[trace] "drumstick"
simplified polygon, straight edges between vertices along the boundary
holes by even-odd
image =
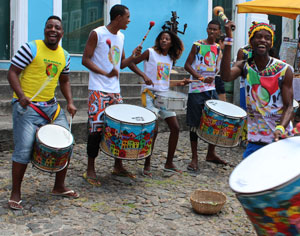
[[[69,132],[70,132],[69,137],[70,140],[72,136],[71,132],[72,122],[72,116],[71,114],[70,119]]]
[[[106,43],[109,47],[109,51],[113,66],[114,68],[115,66],[115,64],[113,58],[111,47],[111,41],[112,40],[108,39],[107,38]]]
[[[143,38],[141,44],[140,42],[139,46],[142,46],[143,43],[147,37],[151,29],[155,24],[155,22],[154,21],[150,21],[150,25],[148,30]]]
[[[215,6],[213,10],[214,14],[215,15],[219,17],[223,20],[225,24],[229,22],[228,18],[227,17],[224,13],[224,9],[220,6]],[[233,26],[231,28],[233,32],[235,30],[235,26]]]

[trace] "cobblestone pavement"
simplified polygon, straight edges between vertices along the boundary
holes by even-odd
[[[22,187],[23,211],[13,211],[8,208],[7,201],[9,197],[11,188],[11,151],[0,152],[0,235],[7,235],[99,235],[136,235],[143,236],[152,235],[161,236],[168,235],[227,236],[231,235],[238,236],[244,236],[255,235],[252,225],[246,216],[240,204],[231,190],[228,183],[229,176],[235,167],[216,165],[205,161],[207,145],[200,140],[198,147],[200,172],[198,175],[187,172],[186,167],[190,160],[190,148],[187,131],[180,132],[180,139],[176,151],[175,164],[184,172],[180,175],[176,174],[164,173],[163,166],[166,158],[167,142],[169,133],[159,133],[152,158],[152,167],[153,179],[141,176],[141,170],[143,166],[143,161],[124,161],[124,166],[129,170],[137,174],[137,178],[133,180],[126,178],[111,176],[113,159],[100,152],[96,162],[97,171],[102,183],[102,187],[95,187],[88,185],[82,177],[86,167],[86,144],[76,144],[66,179],[67,186],[79,192],[81,197],[77,199],[62,198],[50,195],[55,176],[36,169],[29,165],[25,175]],[[221,211],[217,214],[208,216],[195,213],[192,208],[189,199],[192,192],[197,189],[203,189],[221,191],[227,195],[227,202]],[[241,161],[243,149],[239,147],[231,148],[221,148],[217,147],[217,151],[221,157],[236,166]]]

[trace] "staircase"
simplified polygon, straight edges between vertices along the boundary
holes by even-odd
[[[70,77],[72,93],[75,105],[78,110],[72,122],[72,132],[75,138],[76,143],[85,143],[87,139],[87,109],[88,87],[88,72],[71,72]],[[7,70],[0,70],[0,151],[13,149],[12,120],[12,108],[11,104],[12,94],[12,90],[7,80]],[[125,103],[141,106],[140,96],[141,84],[138,83],[143,79],[131,72],[121,72],[120,76],[121,90],[121,94],[123,97]],[[185,122],[185,111],[176,114],[182,131],[187,129]],[[171,79],[178,80],[189,77],[187,73],[181,70],[179,73],[172,73]],[[66,102],[58,87],[56,96],[62,107],[66,110]],[[160,120],[159,125],[159,132],[163,132],[169,130],[165,123]],[[188,86],[183,87],[174,87],[175,90],[187,93]],[[68,120],[70,117],[66,111]]]

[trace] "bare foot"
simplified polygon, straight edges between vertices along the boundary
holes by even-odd
[[[216,164],[229,165],[226,161],[222,160],[219,156],[214,153],[210,154],[207,154],[206,159],[207,162],[210,162]]]

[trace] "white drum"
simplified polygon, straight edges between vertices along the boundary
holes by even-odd
[[[143,159],[151,155],[152,147],[152,141],[154,136],[155,124],[157,117],[153,112],[145,108],[133,105],[125,104],[115,104],[106,108],[104,112],[104,130],[100,146],[103,152],[115,158],[131,160]]]
[[[32,162],[34,166],[44,171],[51,172],[56,172],[60,171],[66,167],[70,158],[72,153],[74,140],[72,135],[69,130],[61,126],[53,124],[47,124],[38,129],[36,135],[36,141],[34,147]]]
[[[300,235],[300,154],[300,136],[281,140],[267,145],[250,155],[239,164],[234,170],[230,176],[229,182],[231,189],[235,192],[237,197],[255,228],[258,235]]]
[[[219,100],[212,99],[205,102],[205,106],[203,110],[201,118],[200,125],[196,132],[199,137],[208,143],[223,147],[233,147],[238,145],[239,141],[245,121],[247,113],[241,108],[233,104]]]
[[[171,90],[163,92],[157,92],[155,93],[156,99],[155,97],[154,103],[155,107],[156,107],[162,110],[178,111],[182,111],[186,109],[187,103],[187,95],[183,93]]]

